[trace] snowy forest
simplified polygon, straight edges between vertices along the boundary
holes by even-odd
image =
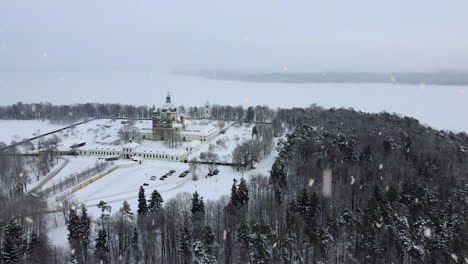
[[[27,104],[19,102],[15,104],[7,106],[0,106],[0,119],[29,120],[49,120],[50,122],[68,124],[81,120],[96,117],[128,118],[133,119],[151,118],[154,110],[158,109],[154,106],[140,106],[116,104],[104,104],[92,103],[68,105],[53,105],[49,103],[37,103]],[[245,109],[241,106],[219,105],[214,105],[210,107],[210,116],[214,119],[226,120],[247,121],[269,122],[273,121],[274,111],[267,106],[252,106]],[[193,118],[200,118],[204,116],[204,106],[196,106],[190,107],[178,106],[178,112],[183,115],[187,115]]]
[[[26,194],[21,174],[30,158],[14,155],[16,149],[3,146],[0,151],[0,263],[123,263],[240,264],[379,263],[466,263],[468,259],[468,134],[436,130],[421,124],[416,119],[387,113],[371,114],[348,109],[327,109],[314,105],[308,108],[276,109],[260,106],[247,108],[215,105],[211,109],[212,119],[228,120],[272,122],[272,136],[278,139],[278,154],[268,175],[258,175],[232,182],[231,193],[214,201],[205,199],[197,193],[179,193],[175,198],[165,201],[157,190],[146,194],[144,188],[138,189],[138,208],[132,208],[125,200],[119,208],[114,208],[102,201],[99,206],[102,215],[98,218],[90,218],[84,205],[72,204],[62,214],[67,220],[68,245],[52,246],[47,236],[46,223],[47,206],[41,196]],[[0,108],[0,119],[46,119],[55,122],[69,122],[101,116],[148,118],[154,107],[93,104],[66,106],[55,106],[48,104],[18,104]],[[180,108],[178,110],[194,117],[203,116],[202,107]],[[236,151],[242,153],[241,145]],[[53,157],[44,162],[53,162]]]

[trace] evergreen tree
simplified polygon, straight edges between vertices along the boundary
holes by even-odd
[[[100,229],[98,235],[97,239],[96,237],[96,242],[94,255],[96,259],[99,263],[105,264],[110,263],[109,254],[109,249],[107,241],[107,234],[105,230],[106,229]]]
[[[140,258],[140,254],[139,239],[139,235],[136,227],[135,227],[133,232],[132,241],[132,252],[135,264],[136,263],[141,263],[139,262]]]
[[[192,206],[191,211],[193,216],[199,214],[204,214],[205,212],[204,206],[203,197],[200,197],[198,193],[195,190],[195,192],[193,195],[192,202]]]
[[[161,209],[162,209],[163,199],[159,192],[156,190],[154,190],[151,195],[151,197],[149,201],[148,211],[151,213],[153,213]]]
[[[79,221],[79,236],[80,242],[82,246],[83,252],[84,262],[87,263],[88,257],[88,251],[89,245],[91,241],[91,218],[87,215],[87,210],[84,204],[82,204],[81,207],[82,214]]]
[[[240,262],[243,263],[248,263],[249,255],[249,248],[250,240],[249,227],[246,223],[245,221],[242,221],[237,230],[237,238],[240,245]]]
[[[77,263],[80,258],[81,253],[82,249],[80,242],[81,237],[80,236],[80,218],[77,213],[75,209],[76,208],[71,208],[69,214],[69,218],[67,228],[69,232],[68,237],[68,238],[70,245],[70,262],[73,263]]]
[[[187,223],[185,223],[183,229],[179,238],[179,245],[178,250],[182,253],[183,259],[183,263],[185,264],[189,264],[191,259],[191,253],[192,255],[191,248],[192,244],[191,246],[192,237]]]
[[[134,218],[133,212],[132,212],[129,204],[126,200],[124,201],[123,202],[122,206],[119,210],[119,213],[122,214],[122,215],[126,222],[131,222]]]
[[[285,167],[282,161],[278,158],[277,158],[273,164],[272,169],[270,173],[270,184],[275,185],[281,188],[285,188],[287,184],[286,176],[287,178],[287,172]]]
[[[192,214],[191,221],[192,219],[192,234],[194,238],[194,240],[201,240],[201,239],[203,235],[203,224],[205,215],[205,211],[204,206],[203,197],[200,197],[198,193],[196,191],[193,195],[192,202],[192,206],[191,210]]]
[[[1,254],[1,258],[5,264],[16,263],[20,262],[21,259],[23,259],[26,248],[27,250],[27,245],[23,235],[22,227],[15,222],[11,222],[5,227],[4,234],[4,239]]]
[[[303,188],[299,195],[298,194],[297,201],[296,210],[299,214],[305,218],[308,213],[308,212],[310,209],[310,198],[308,192],[306,188]]]
[[[138,215],[145,215],[148,211],[147,202],[144,189],[143,186],[140,186],[138,197],[138,209],[137,211]]]
[[[281,190],[279,188],[275,187],[275,193],[274,191],[275,196],[275,200],[278,205],[281,205],[283,202],[283,198]]]
[[[39,240],[37,234],[34,232],[32,232],[29,239],[27,249],[27,256],[28,260],[31,260],[31,256],[32,256],[34,251],[37,249],[39,242]]]
[[[247,184],[244,178],[241,178],[240,182],[238,186],[237,194],[238,200],[239,205],[243,205],[248,204],[249,198],[249,193],[248,189]]]
[[[215,247],[215,235],[210,226],[205,226],[204,229],[203,233],[203,237],[202,242],[205,247],[208,254],[212,254],[214,245]]]
[[[237,180],[235,179],[233,179],[233,184],[231,190],[231,198],[230,200],[233,205],[237,207],[239,204],[239,200],[237,186]]]
[[[101,227],[104,228],[104,222],[108,220],[111,212],[111,206],[106,203],[107,202],[102,201],[101,200],[97,206],[101,209]]]
[[[193,263],[196,264],[217,264],[217,263],[216,259],[205,252],[205,248],[202,242],[198,241],[197,241],[193,243],[194,253],[194,259]]]
[[[27,244],[27,255],[28,263],[48,263],[52,262],[50,254],[51,250],[47,242],[47,236],[43,234],[38,234],[34,232],[32,232],[30,236],[29,240]]]
[[[251,249],[250,256],[250,262],[254,264],[265,264],[270,263],[271,258],[270,253],[268,249],[268,238],[271,234],[268,228],[262,224],[257,224],[252,227],[252,232],[250,236],[250,245]]]

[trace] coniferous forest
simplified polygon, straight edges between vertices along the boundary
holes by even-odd
[[[46,207],[39,198],[19,193],[14,188],[0,192],[1,263],[179,263],[274,264],[343,263],[467,263],[468,256],[468,134],[436,130],[421,124],[415,119],[387,113],[371,114],[348,109],[328,109],[313,106],[306,108],[267,110],[270,115],[274,112],[272,123],[279,153],[268,175],[253,175],[232,183],[231,193],[215,201],[206,200],[197,193],[182,193],[165,202],[157,190],[147,194],[143,188],[138,189],[138,208],[131,208],[126,201],[118,208],[112,208],[103,201],[98,205],[102,213],[99,218],[90,219],[85,206],[72,206],[66,213],[69,245],[60,248],[51,246],[47,238],[44,222],[46,218],[40,211]],[[7,182],[7,170],[14,171],[20,158],[2,155],[2,183]],[[256,115],[255,109],[251,109],[251,118]]]

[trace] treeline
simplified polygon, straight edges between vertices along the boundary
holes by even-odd
[[[274,123],[277,131],[290,127],[298,126],[282,143],[280,153],[273,167],[270,182],[274,192],[275,201],[284,213],[277,221],[284,221],[287,232],[282,235],[289,241],[283,252],[298,252],[290,256],[306,262],[345,263],[459,263],[467,256],[468,221],[466,208],[468,165],[467,161],[468,137],[465,133],[456,134],[424,127],[415,119],[386,113],[370,114],[343,109],[324,110],[318,106],[307,109],[280,110]]]
[[[92,103],[65,105],[53,105],[50,103],[38,103],[26,104],[19,102],[9,106],[0,106],[0,119],[31,120],[48,120],[54,123],[70,123],[93,117],[104,117],[127,118],[150,118],[152,111],[150,107],[144,106],[139,106],[115,104],[104,104]]]
[[[28,104],[20,102],[7,106],[0,106],[0,119],[29,120],[48,120],[54,123],[70,123],[89,118],[96,117],[118,118],[141,119],[151,118],[153,112],[158,108],[155,106],[140,106],[116,104],[109,104],[91,103],[64,105],[53,105],[50,103],[32,103]],[[263,122],[272,122],[275,111],[266,106],[261,106],[249,107],[245,109],[241,106],[229,106],[213,105],[206,110],[206,106],[192,106],[188,107],[182,106],[178,107],[179,114],[187,115],[194,118],[209,118],[225,120],[250,121]]]
[[[27,189],[27,185],[30,181],[30,173],[37,177],[48,172],[55,161],[47,152],[38,157],[28,157],[19,155],[15,155],[18,151],[14,148],[4,148],[0,145],[0,262],[1,264],[20,263],[63,263],[62,261],[66,256],[64,249],[51,247],[47,234],[47,216],[44,214],[47,210],[47,205],[41,197],[26,193]],[[49,142],[45,142],[44,148],[52,147]]]
[[[465,134],[455,134],[431,129],[420,125],[417,120],[389,114],[368,114],[350,110],[310,108],[299,110],[285,110],[281,116],[287,118],[281,127],[285,127],[297,121],[295,131],[287,135],[278,146],[280,153],[273,165],[270,176],[252,176],[248,184],[243,178],[239,183],[234,181],[230,195],[217,201],[206,201],[198,194],[180,194],[165,203],[155,190],[147,202],[144,188],[140,188],[137,212],[133,219],[130,208],[124,204],[118,213],[97,220],[106,219],[104,231],[98,231],[97,241],[88,245],[89,254],[95,256],[87,262],[101,261],[108,263],[337,263],[461,263],[467,256],[467,179],[468,165],[466,153],[468,138]],[[125,228],[116,228],[125,217]]]
[[[273,128],[269,125],[259,125],[255,125],[252,130],[252,139],[248,140],[237,145],[232,154],[232,162],[238,164],[238,170],[241,167],[250,169],[255,168],[255,164],[263,159],[270,154],[274,147],[273,140],[274,137],[273,132]]]
[[[464,133],[455,134],[424,127],[415,119],[386,113],[370,114],[344,109],[323,109],[316,106],[305,109],[279,110],[273,122],[274,134],[279,135],[288,132],[278,146],[279,154],[272,167],[270,175],[252,175],[248,182],[243,179],[233,182],[231,194],[216,201],[206,201],[197,193],[192,194],[182,193],[168,201],[163,201],[159,193],[154,190],[148,198],[144,189],[140,188],[137,208],[132,209],[126,202],[114,214],[106,203],[100,203],[101,217],[91,220],[84,207],[71,209],[68,216],[69,248],[66,260],[76,263],[224,263],[228,264],[293,263],[462,263],[468,256],[468,214],[466,204],[468,197],[468,136]],[[2,225],[2,252],[11,252],[5,242],[11,232]],[[60,255],[55,251],[43,251],[51,256]],[[21,260],[27,259],[28,254],[22,254]]]

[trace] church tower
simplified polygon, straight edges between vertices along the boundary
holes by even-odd
[[[171,95],[167,92],[165,103],[161,109],[161,111],[154,114],[152,122],[153,124],[153,140],[164,140],[164,137],[170,134],[179,129],[175,124],[179,122],[177,114],[177,109],[173,103],[172,105]]]

